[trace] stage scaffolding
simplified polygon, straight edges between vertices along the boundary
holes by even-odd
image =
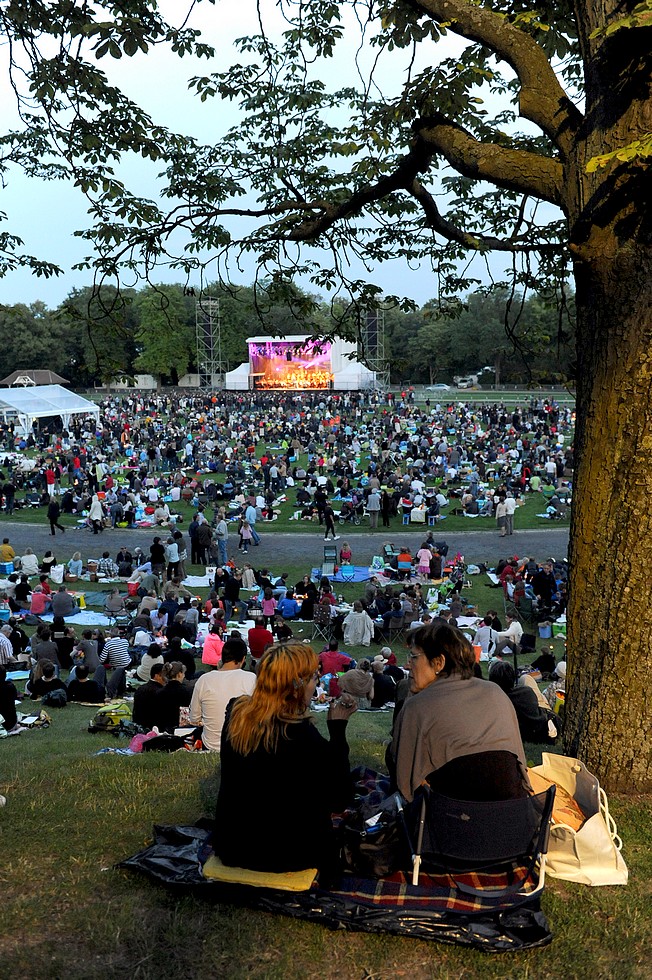
[[[376,374],[373,388],[383,393],[390,389],[390,368],[385,349],[385,317],[384,310],[373,310],[361,315],[360,323],[359,357],[368,368]]]
[[[197,368],[199,375],[199,385],[202,390],[211,390],[218,387],[223,387],[228,366],[222,356],[220,300],[214,297],[202,296],[196,302],[196,352]]]

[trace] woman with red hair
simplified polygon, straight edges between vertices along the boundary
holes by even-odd
[[[308,712],[318,679],[318,658],[310,646],[290,641],[276,644],[267,649],[259,661],[256,686],[252,694],[232,701],[227,709],[221,744],[221,782],[217,801],[215,831],[215,850],[224,864],[264,871],[280,872],[314,867],[333,870],[337,857],[330,813],[342,811],[350,801],[352,793],[346,725],[357,706],[350,697],[331,704],[328,714],[329,742],[317,731]]]

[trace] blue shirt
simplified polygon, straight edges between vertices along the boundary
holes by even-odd
[[[294,598],[290,599],[286,598],[281,599],[278,603],[277,610],[281,613],[284,619],[289,619],[298,614],[300,607],[298,602]]]

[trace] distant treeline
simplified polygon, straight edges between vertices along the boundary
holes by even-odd
[[[178,285],[161,285],[120,292],[107,288],[95,293],[91,288],[73,290],[61,306],[52,310],[41,302],[0,306],[0,377],[19,369],[50,369],[66,377],[75,387],[91,386],[119,376],[149,372],[166,384],[176,384],[184,374],[196,371],[195,320],[197,297]],[[571,300],[561,312],[555,299],[532,293],[524,298],[499,288],[472,293],[442,310],[434,299],[413,312],[385,308],[385,348],[393,383],[449,382],[454,376],[474,374],[488,365],[495,373],[483,373],[485,383],[557,383],[572,379],[574,359],[574,306]],[[246,336],[265,334],[278,336],[313,332],[322,335],[339,332],[355,335],[354,317],[296,289],[293,301],[276,300],[250,287],[214,286],[206,288],[205,293],[220,299],[222,357],[232,369],[247,359]]]

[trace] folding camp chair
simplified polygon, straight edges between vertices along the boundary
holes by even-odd
[[[342,580],[344,582],[353,582],[355,577],[355,566],[346,564],[348,565],[342,565],[340,569]]]
[[[405,614],[401,618],[391,619],[389,621],[389,626],[386,634],[389,646],[400,641],[405,641]]]
[[[335,565],[337,561],[337,550],[336,546],[326,545],[324,547],[324,557],[321,572],[323,576],[332,576],[335,572]]]
[[[422,862],[427,869],[448,873],[452,876],[484,871],[490,873],[505,871],[510,879],[515,868],[525,868],[525,873],[518,875],[517,881],[500,888],[478,889],[455,879],[456,888],[467,894],[495,898],[511,896],[531,899],[543,890],[545,878],[545,856],[548,846],[550,820],[555,792],[554,785],[541,794],[497,801],[464,801],[444,796],[433,791],[427,783],[420,789],[421,803],[413,854],[413,884],[417,886]]]
[[[312,641],[319,637],[327,644],[332,637],[333,631],[330,605],[322,603],[317,603],[314,608],[313,628]]]

